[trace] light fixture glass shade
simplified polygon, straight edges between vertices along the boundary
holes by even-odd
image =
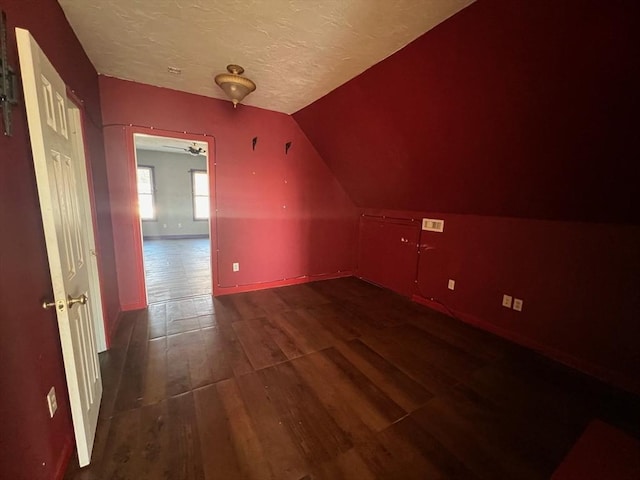
[[[220,74],[215,77],[216,84],[220,86],[234,104],[234,108],[250,93],[256,89],[255,83],[246,77],[241,76],[244,70],[241,66],[235,65],[227,65],[228,74]]]

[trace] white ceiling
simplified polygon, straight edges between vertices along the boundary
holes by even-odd
[[[183,0],[58,0],[87,54],[100,74],[217,98],[227,99],[212,79],[216,74],[225,72],[227,64],[235,63],[245,67],[245,75],[257,83],[257,90],[246,98],[243,103],[286,113],[294,113],[379,62],[474,1],[470,0]],[[168,66],[180,68],[183,72],[177,76],[168,72]]]

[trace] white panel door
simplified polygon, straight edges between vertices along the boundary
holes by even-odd
[[[102,385],[97,353],[93,316],[96,309],[91,309],[88,303],[94,300],[90,295],[90,255],[87,230],[93,226],[86,224],[86,205],[83,199],[84,158],[77,153],[70,130],[70,118],[65,84],[27,30],[16,29],[20,66],[38,190],[54,297],[52,308],[56,310],[79,461],[82,467],[90,462],[102,392]]]

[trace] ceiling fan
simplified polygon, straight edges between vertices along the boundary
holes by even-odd
[[[201,147],[198,147],[196,142],[192,142],[194,144],[187,147],[164,145],[164,147],[182,150],[192,155],[197,156],[206,153],[206,150]]]

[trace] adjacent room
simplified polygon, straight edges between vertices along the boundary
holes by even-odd
[[[209,222],[209,181],[206,144],[150,135],[134,134],[136,166],[137,190],[142,235],[145,284],[148,304],[174,299],[212,294]]]
[[[1,0],[0,71],[0,220],[9,230],[0,236],[0,363],[0,478],[33,480],[130,479],[568,479],[640,479],[640,227],[637,113],[640,109],[639,3],[628,0],[408,0],[404,1],[334,0],[305,1]]]

